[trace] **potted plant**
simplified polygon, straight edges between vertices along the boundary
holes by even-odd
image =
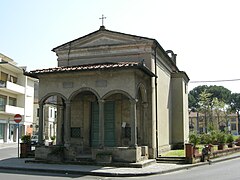
[[[27,157],[29,152],[31,152],[31,136],[29,135],[23,135],[21,138],[22,143],[21,141],[20,146],[20,156],[21,158],[25,158]]]
[[[50,138],[51,140],[51,144],[49,141],[49,145],[53,145],[56,138],[56,136],[51,136]]]
[[[200,136],[198,134],[194,133],[193,133],[189,135],[189,143],[192,143],[193,145],[193,155],[195,156],[199,154],[199,148],[197,146],[200,142]]]
[[[228,143],[228,147],[232,148],[232,146],[233,148],[235,144],[234,143],[234,138],[232,134],[228,134],[227,137],[227,141],[226,142]]]
[[[223,150],[225,146],[227,139],[227,137],[225,133],[223,132],[219,132],[217,135],[218,149],[219,150]]]

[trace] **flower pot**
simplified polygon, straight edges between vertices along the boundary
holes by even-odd
[[[31,152],[31,144],[27,143],[20,143],[20,156],[21,158],[25,158],[28,157],[29,152]]]
[[[218,150],[224,150],[225,148],[225,144],[219,144],[218,146]]]

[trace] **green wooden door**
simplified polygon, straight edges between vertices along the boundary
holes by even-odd
[[[105,103],[104,110],[104,145],[108,147],[112,147],[115,146],[115,102],[113,101],[109,101]]]
[[[104,108],[104,146],[111,147],[115,146],[115,104],[113,101],[109,101],[105,103]],[[99,143],[99,107],[97,102],[93,102],[91,105],[91,116],[92,118],[91,123],[92,121],[91,128],[91,146],[94,147],[98,147]]]
[[[99,107],[97,102],[93,102],[92,104],[91,102],[91,119],[92,117],[91,123],[92,121],[91,128],[91,146],[93,147],[97,147],[99,144]]]

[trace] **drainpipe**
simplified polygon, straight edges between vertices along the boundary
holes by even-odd
[[[157,93],[157,44],[155,47],[154,64],[155,62],[155,108],[156,124],[156,152],[157,154],[156,154],[158,158],[158,114],[157,108],[158,108]]]

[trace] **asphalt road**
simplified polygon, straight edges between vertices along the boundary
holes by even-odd
[[[149,176],[145,177],[130,178],[128,179],[133,179],[162,180],[191,180],[205,180],[203,179],[210,180],[236,180],[240,179],[240,169],[239,171],[240,165],[240,158],[237,158],[233,160],[229,160],[212,164],[210,165],[199,166],[197,167],[191,168],[187,170],[178,171],[166,174]]]
[[[214,163],[210,165],[199,166],[185,170],[178,171],[166,174],[162,174],[142,177],[108,177],[86,176],[77,175],[61,174],[55,174],[36,172],[34,173],[30,171],[23,172],[15,171],[4,171],[0,170],[0,180],[39,180],[67,180],[72,179],[77,180],[81,179],[92,180],[118,180],[123,179],[128,180],[126,179],[133,180],[137,179],[156,180],[189,180],[187,179],[196,180],[201,180],[205,179],[210,180],[235,180],[240,179],[240,175],[239,171],[240,165],[240,158],[235,158],[237,159],[224,161],[222,162]],[[0,148],[0,159],[8,158],[13,157],[17,157],[17,151],[16,147],[10,147],[6,148]]]
[[[10,144],[12,145],[4,146],[0,146],[0,160],[3,159],[15,157],[18,157],[17,144]]]

